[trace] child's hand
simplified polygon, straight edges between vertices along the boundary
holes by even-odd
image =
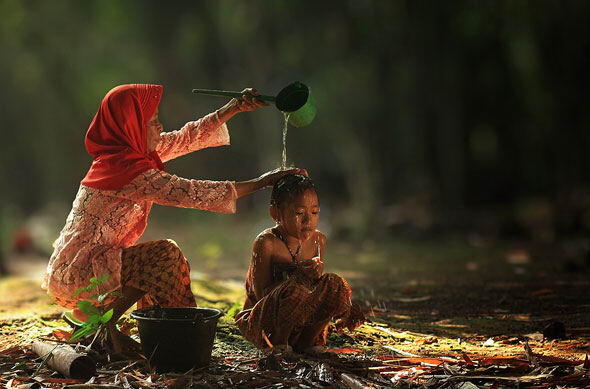
[[[315,257],[313,258],[299,261],[299,263],[303,266],[308,266],[313,267],[318,266],[323,263],[320,257]]]
[[[300,272],[306,277],[312,280],[316,280],[320,278],[323,272],[323,263],[319,257],[313,257],[315,258],[299,261],[298,266]]]

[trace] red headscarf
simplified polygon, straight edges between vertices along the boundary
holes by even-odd
[[[121,188],[143,172],[150,169],[165,170],[157,152],[148,152],[147,143],[147,123],[155,112],[161,99],[163,89],[162,85],[140,84],[119,85],[109,91],[104,98],[98,111],[92,121],[86,134],[85,142],[86,150],[94,158],[91,166],[81,184],[98,189],[112,190]]]

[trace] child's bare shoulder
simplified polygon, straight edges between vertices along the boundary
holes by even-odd
[[[275,242],[277,238],[273,233],[271,227],[258,234],[254,241],[253,248],[255,251],[268,250],[272,251]]]

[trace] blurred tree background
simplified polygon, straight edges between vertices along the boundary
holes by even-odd
[[[159,113],[166,129],[174,129],[223,105],[223,98],[191,95],[191,88],[239,90],[250,85],[265,94],[273,94],[297,79],[310,86],[318,109],[316,120],[308,127],[288,130],[287,146],[289,162],[307,169],[316,181],[322,200],[322,227],[334,239],[355,241],[392,239],[396,234],[427,236],[459,232],[479,233],[483,236],[530,239],[551,243],[566,235],[583,235],[590,233],[590,111],[585,97],[590,89],[590,1],[389,1],[367,0],[331,1],[151,1],[0,0],[0,73],[3,79],[0,95],[2,138],[0,145],[0,214],[5,242],[24,219],[51,226],[45,236],[48,243],[59,233],[79,184],[91,161],[83,146],[85,132],[105,92],[121,83],[158,83],[166,86]],[[169,171],[188,178],[247,180],[279,165],[282,148],[282,114],[271,106],[235,117],[229,123],[233,146],[202,151],[166,164]],[[265,213],[269,195],[266,191],[239,201],[238,216],[212,216],[188,210],[156,210],[152,221],[169,220],[186,225],[260,220],[248,231],[247,242],[270,221]],[[217,248],[204,245],[202,252],[215,259]]]

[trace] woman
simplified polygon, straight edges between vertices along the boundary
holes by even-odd
[[[98,293],[118,291],[123,295],[108,300],[105,309],[113,309],[113,316],[107,327],[109,344],[114,352],[124,352],[135,346],[133,341],[118,331],[115,324],[122,314],[136,302],[141,307],[156,304],[163,306],[196,306],[190,287],[189,265],[178,246],[170,239],[136,244],[146,227],[152,203],[227,213],[234,213],[236,199],[273,184],[283,175],[295,172],[305,172],[299,169],[269,172],[253,180],[242,182],[192,180],[178,177],[164,171],[163,162],[203,148],[230,144],[225,122],[237,113],[256,109],[264,104],[255,98],[256,92],[246,88],[242,98],[232,100],[216,111],[196,121],[189,122],[180,130],[162,134],[162,125],[158,119],[158,109],[163,89],[161,85],[131,84],[116,87],[107,93],[88,129],[85,142],[86,149],[93,158],[91,167],[82,181],[66,223],[54,245],[43,286],[59,305],[74,309],[78,301],[88,298],[90,294],[84,292],[74,295],[77,289],[88,285],[92,277],[108,277],[99,287]]]

